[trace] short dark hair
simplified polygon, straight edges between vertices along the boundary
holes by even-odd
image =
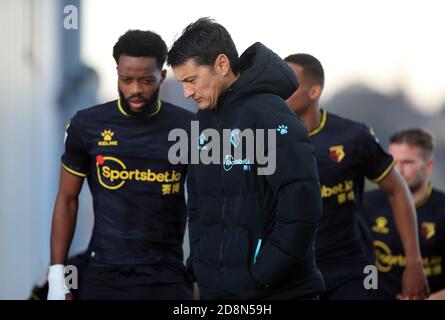
[[[308,54],[301,53],[299,54],[293,54],[288,56],[283,60],[289,63],[293,63],[299,65],[303,68],[303,72],[313,78],[314,81],[322,87],[324,86],[324,71],[322,65],[318,59],[313,56]]]
[[[406,144],[418,147],[422,150],[425,158],[433,156],[434,146],[434,142],[433,135],[427,131],[423,129],[419,128],[413,128],[397,132],[390,137],[390,144],[399,144],[406,143]]]
[[[199,65],[207,65],[212,66],[219,54],[224,54],[228,57],[233,73],[238,74],[240,69],[239,58],[236,47],[229,33],[224,27],[208,17],[203,17],[190,24],[183,30],[182,34],[174,43],[168,53],[167,64],[173,67],[180,65],[191,59]]]
[[[163,39],[157,34],[151,31],[129,30],[119,38],[113,48],[113,56],[117,64],[119,63],[119,59],[121,55],[127,55],[133,57],[152,57],[156,58],[159,69],[162,69],[166,59],[167,51],[167,47]]]

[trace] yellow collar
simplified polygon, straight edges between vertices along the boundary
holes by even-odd
[[[322,116],[321,121],[319,126],[313,130],[308,133],[309,136],[313,136],[320,132],[324,127],[326,123],[327,118],[327,114],[326,110],[322,109],[321,108]]]
[[[433,187],[432,187],[431,183],[429,183],[428,188],[427,194],[420,200],[415,204],[416,208],[418,208],[425,204],[429,199],[431,196]]]
[[[156,106],[154,112],[148,115],[148,117],[152,117],[156,115],[160,111],[161,107],[161,102],[159,99],[156,104]],[[121,104],[121,100],[119,99],[117,103],[119,110],[121,113],[128,117],[130,116],[123,108]]]

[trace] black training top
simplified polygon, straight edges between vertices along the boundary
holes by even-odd
[[[317,232],[316,245],[317,264],[322,272],[328,287],[331,281],[338,277],[362,275],[365,262],[362,259],[362,252],[360,239],[357,226],[357,218],[364,186],[365,177],[377,182],[383,179],[393,167],[394,163],[392,157],[383,150],[371,129],[363,124],[321,110],[322,114],[322,121],[318,128],[309,133],[311,140],[314,145],[320,179],[323,202],[323,215]]]
[[[365,193],[364,200],[364,215],[367,219],[369,228],[372,234],[376,266],[379,272],[378,292],[380,298],[393,299],[400,293],[403,273],[406,262],[402,244],[396,228],[391,209],[387,197],[381,190]],[[423,263],[430,287],[432,293],[445,288],[444,258],[445,254],[445,194],[430,187],[427,196],[416,205],[419,240]]]
[[[315,264],[314,242],[316,225],[321,215],[321,199],[315,158],[306,129],[301,121],[289,108],[284,101],[296,90],[297,83],[294,73],[280,57],[259,42],[247,49],[240,57],[241,72],[238,80],[219,96],[217,109],[199,110],[197,114],[201,136],[195,140],[200,157],[211,152],[219,163],[190,165],[188,180],[188,210],[191,253],[189,263],[197,279],[201,296],[206,299],[285,299],[314,296],[323,289],[322,277]],[[269,155],[268,165],[274,168],[269,174],[261,175],[260,170],[268,166],[261,160],[261,155]],[[207,129],[217,130],[218,135],[208,135]],[[215,146],[221,147],[222,152],[215,152]]]
[[[171,130],[177,128],[189,129],[193,114],[169,103],[158,101],[152,113],[143,117],[137,117],[126,112],[119,99],[81,111],[72,118],[67,128],[66,148],[62,159],[63,167],[72,174],[87,178],[93,199],[95,221],[92,238],[87,253],[91,259],[99,263],[116,264],[137,264],[182,263],[183,255],[182,247],[186,218],[186,212],[183,189],[187,166],[169,164],[168,151],[173,142],[168,142],[168,135]]]

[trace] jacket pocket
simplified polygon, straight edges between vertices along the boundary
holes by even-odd
[[[262,240],[263,239],[259,239],[257,243],[257,245],[255,251],[253,260],[253,264],[257,263],[256,262],[257,257],[261,248]]]
[[[284,284],[286,281],[295,277],[294,273],[296,269],[297,263],[296,259],[286,254],[269,242],[266,242],[255,256],[254,262],[252,268],[253,277],[257,282],[266,287]]]
[[[223,281],[223,285],[225,290],[230,296],[229,298],[240,299],[257,299],[265,295],[266,293],[264,286],[263,286],[254,280],[248,267],[244,266],[245,267],[233,268],[229,269],[225,272]]]

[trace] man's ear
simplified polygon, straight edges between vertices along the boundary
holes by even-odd
[[[316,85],[312,85],[309,91],[309,98],[312,100],[318,100],[320,98],[322,91],[322,87],[318,84],[314,84]]]
[[[166,79],[167,71],[168,70],[164,69],[161,71],[161,79],[160,83],[161,83]]]
[[[228,57],[224,54],[219,54],[216,59],[214,65],[214,67],[215,71],[223,76],[227,75],[231,70],[230,61]]]
[[[428,176],[432,174],[431,173],[433,169],[434,165],[434,161],[432,157],[429,157],[426,161],[426,169]]]

